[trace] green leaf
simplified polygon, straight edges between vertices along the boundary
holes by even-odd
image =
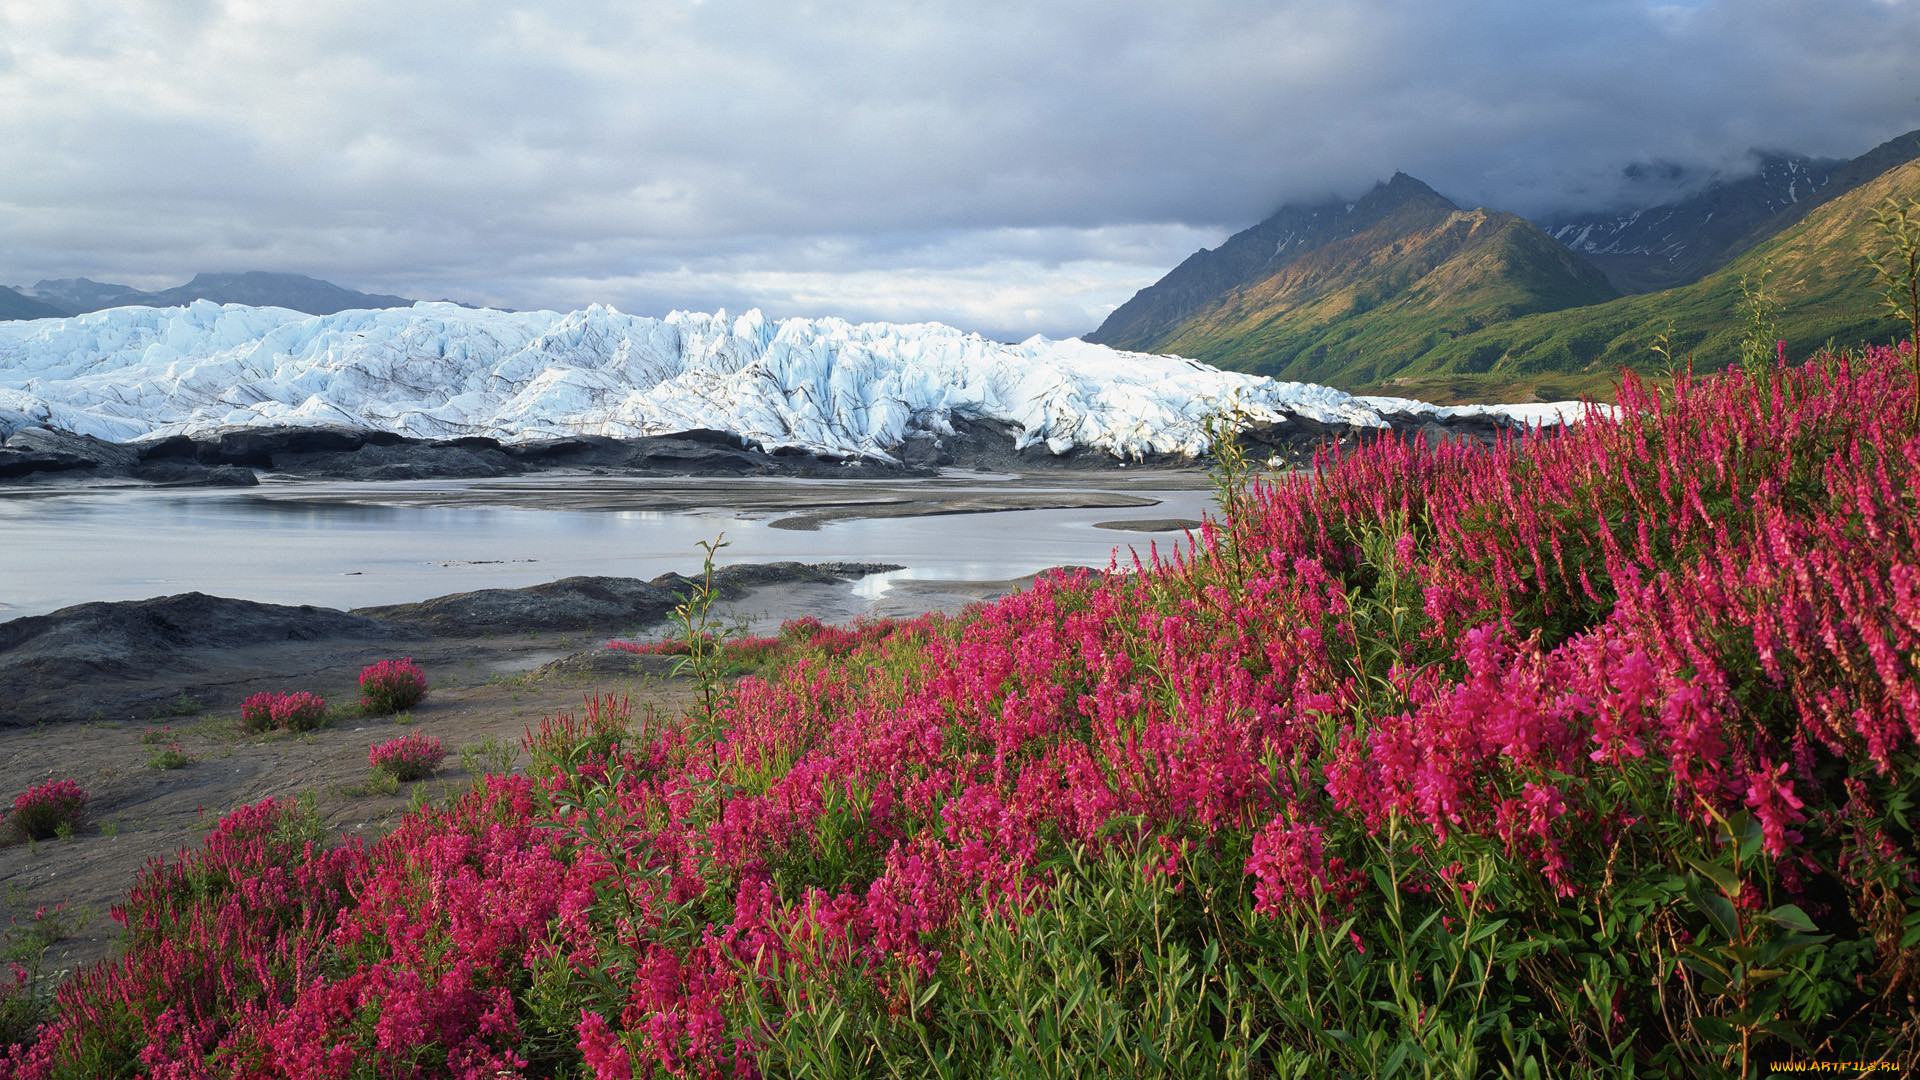
[[[1709,878],[1720,891],[1732,897],[1738,897],[1742,888],[1742,883],[1738,875],[1731,869],[1689,857],[1685,860],[1697,870]]]
[[[1771,942],[1762,952],[1762,963],[1771,963],[1803,952],[1830,939],[1833,935],[1811,935],[1791,934]]]
[[[1739,938],[1739,929],[1737,915],[1732,904],[1726,896],[1709,895],[1695,887],[1688,890],[1688,898],[1698,910],[1702,912],[1729,941]]]
[[[1390,1080],[1398,1071],[1405,1060],[1411,1048],[1411,1042],[1403,1041],[1395,1049],[1386,1060],[1379,1075],[1380,1080]]]
[[[1813,933],[1817,928],[1808,915],[1796,905],[1787,904],[1775,908],[1766,913],[1766,917],[1787,929],[1803,933]]]
[[[1737,1041],[1738,1033],[1730,1024],[1719,1018],[1708,1016],[1697,1016],[1692,1021],[1695,1031],[1707,1040],[1723,1045]]]

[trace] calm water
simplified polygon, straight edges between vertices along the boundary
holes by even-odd
[[[405,602],[479,588],[524,586],[582,574],[640,577],[699,569],[698,542],[726,534],[721,564],[788,560],[893,562],[909,567],[893,577],[975,581],[1005,580],[1059,564],[1105,566],[1117,545],[1124,561],[1132,544],[1145,557],[1150,540],[1167,549],[1180,533],[1139,534],[1093,528],[1095,522],[1145,517],[1199,517],[1211,497],[1200,491],[1134,492],[1163,501],[1154,507],[1041,510],[834,522],[813,533],[769,528],[776,515],[754,518],[728,512],[632,512],[478,508],[444,509],[285,501],[250,492],[132,489],[0,495],[0,621],[87,601],[135,599],[194,590],[260,601],[346,607]],[[868,580],[863,589],[885,589],[887,581]]]

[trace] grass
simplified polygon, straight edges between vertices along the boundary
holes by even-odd
[[[335,790],[345,797],[354,798],[376,796],[392,796],[399,792],[402,783],[392,774],[384,770],[370,769],[367,778],[359,784],[337,786]]]
[[[157,747],[149,753],[146,762],[148,768],[159,770],[174,770],[182,768],[196,760],[176,742],[162,747]]]
[[[460,751],[460,759],[463,770],[477,781],[491,775],[503,775],[512,772],[514,762],[518,755],[517,747],[490,734],[480,742],[463,746]]]

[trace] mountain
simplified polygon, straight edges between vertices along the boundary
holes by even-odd
[[[39,298],[25,295],[13,288],[0,288],[0,321],[62,317],[72,313],[64,309]]]
[[[28,291],[31,295],[62,309],[69,315],[141,302],[141,298],[150,295],[130,286],[113,283],[103,283],[81,278],[41,280]]]
[[[1113,312],[1087,340],[1120,348],[1188,356],[1234,370],[1312,382],[1366,382],[1389,374],[1446,341],[1522,315],[1602,302],[1618,295],[1601,271],[1519,216],[1483,208],[1464,210],[1413,177],[1399,172],[1358,199],[1287,207],[1211,251],[1197,253]]]
[[[1541,223],[1548,232],[1604,270],[1612,283],[1624,293],[1650,292],[1696,281],[1794,224],[1825,203],[1876,179],[1889,169],[1920,157],[1920,129],[1890,140],[1850,161],[1756,152],[1757,172],[1733,181],[1715,180],[1689,197],[1656,206],[1608,214],[1563,215]]]
[[[83,278],[38,281],[31,291],[31,297],[60,310],[50,314],[69,315],[123,306],[178,307],[203,299],[215,302],[281,307],[316,315],[328,315],[344,310],[410,307],[415,301],[401,296],[361,293],[318,279],[296,274],[255,271],[243,273],[199,274],[183,286],[157,292],[145,292],[121,285],[96,282]],[[0,308],[0,318],[48,318],[48,313],[10,315]]]
[[[140,303],[158,307],[181,306],[203,298],[215,302],[281,307],[316,315],[326,315],[345,310],[410,307],[415,301],[399,296],[361,293],[321,280],[301,275],[255,271],[235,274],[198,274],[187,284],[173,289],[151,294]]]
[[[1791,356],[1804,357],[1831,341],[1843,346],[1890,340],[1904,328],[1878,310],[1878,289],[1862,255],[1879,236],[1872,214],[1886,199],[1920,198],[1920,163],[1897,164],[1808,210],[1790,207],[1791,223],[1699,281],[1659,292],[1634,295],[1598,305],[1525,317],[1441,344],[1392,378],[1379,380],[1364,389],[1417,396],[1433,401],[1526,400],[1513,392],[1517,384],[1533,385],[1544,398],[1604,393],[1622,366],[1657,374],[1660,361],[1650,350],[1655,336],[1672,324],[1675,355],[1691,355],[1696,370],[1712,370],[1735,360],[1748,320],[1741,284],[1761,281],[1778,305],[1777,330]],[[1831,191],[1843,181],[1838,175],[1826,187]]]
[[[1602,269],[1614,286],[1626,294],[1650,292],[1694,281],[1726,262],[1729,251],[1759,225],[1804,199],[1813,201],[1846,161],[1758,152],[1756,173],[1736,180],[1714,182],[1690,197],[1657,206],[1621,212],[1564,216],[1540,223],[1552,236]]]

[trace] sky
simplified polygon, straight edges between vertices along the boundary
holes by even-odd
[[[301,272],[365,291],[560,311],[602,302],[636,314],[759,307],[771,315],[946,323],[1003,340],[1080,335],[1188,255],[1294,201],[1356,194],[1400,168],[1459,202],[1538,215],[1621,203],[1623,167],[1642,161],[1735,173],[1755,146],[1847,158],[1920,125],[1920,0],[1706,0],[1658,5],[1626,0],[955,0],[578,0],[549,3],[437,0],[0,0],[0,284],[79,276],[153,289],[178,285],[200,270]]]

